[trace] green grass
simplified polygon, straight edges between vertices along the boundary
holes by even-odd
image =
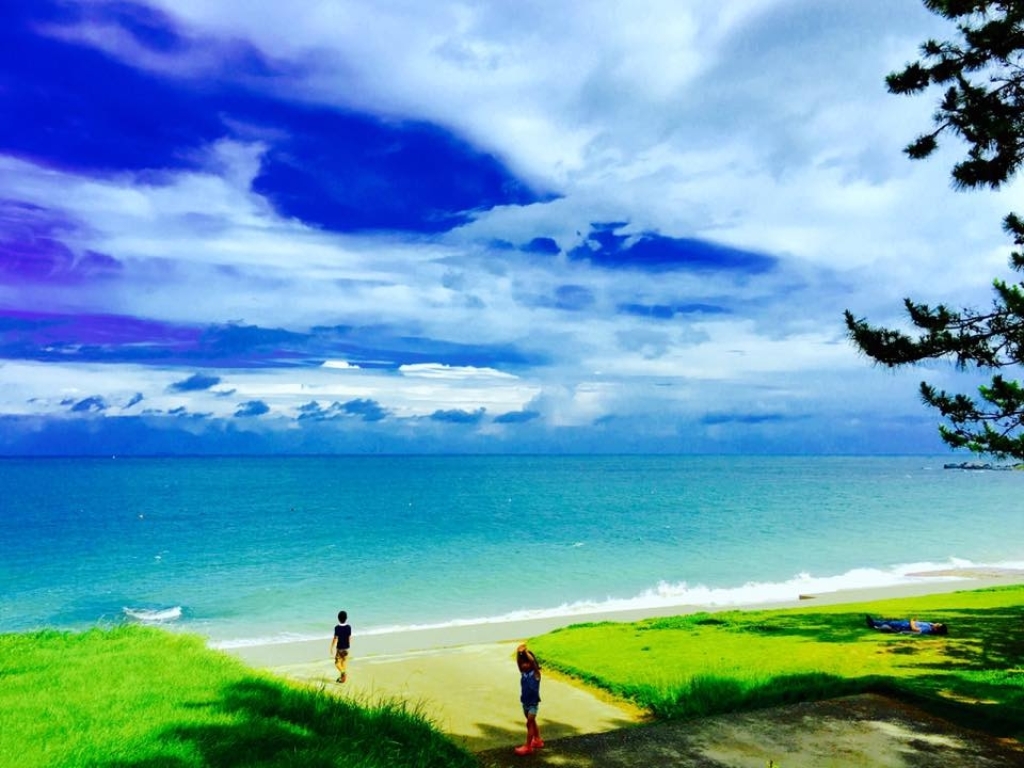
[[[320,689],[295,686],[281,679],[253,671],[234,658],[207,648],[201,638],[136,627],[73,633],[52,632],[0,635],[0,765],[24,768],[70,766],[97,768],[240,768],[244,766],[380,768],[401,765],[444,768],[476,765],[475,758],[442,735],[411,705],[395,699],[351,703]]]
[[[248,766],[381,768],[395,765],[454,768],[477,766],[475,758],[435,729],[414,706],[400,700],[350,701],[250,669],[232,656],[207,649],[202,638],[137,627],[76,633],[48,632],[0,635],[0,765],[24,768],[67,766],[97,768],[242,768]],[[660,718],[693,717],[866,691],[891,693],[958,722],[1002,736],[1024,739],[1024,588],[1019,586],[859,604],[802,607],[788,610],[705,613],[635,622],[573,625],[530,641],[543,663],[636,702]],[[945,637],[886,635],[867,630],[863,615],[918,617],[948,622],[951,633]]]
[[[544,664],[636,702],[659,719],[694,717],[867,691],[890,693],[912,701],[933,712],[998,735],[1024,739],[1024,585],[865,603],[766,611],[706,613],[628,623],[608,622],[576,625],[532,639],[531,645]],[[884,635],[867,629],[864,618],[867,612],[875,616],[916,617],[949,623],[949,636]]]

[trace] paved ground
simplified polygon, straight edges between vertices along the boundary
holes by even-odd
[[[365,700],[399,697],[415,706],[452,737],[480,756],[482,768],[532,765],[565,768],[665,768],[678,765],[694,768],[765,768],[771,761],[780,768],[1023,768],[1024,746],[970,731],[931,716],[917,708],[883,696],[863,695],[680,723],[642,724],[641,712],[546,670],[543,681],[540,724],[546,747],[530,756],[516,756],[512,750],[524,740],[525,730],[519,701],[519,679],[513,658],[516,643],[505,642],[352,659],[348,683],[339,686],[331,659],[271,668],[280,675],[322,686],[342,696]]]
[[[1020,768],[1024,765],[1024,746],[968,731],[929,715],[916,708],[882,696],[862,695],[820,702],[799,704],[751,713],[721,716],[691,722],[645,725],[548,742],[544,749],[527,756],[517,756],[508,748],[480,752],[482,768],[503,768],[507,766],[558,766],[562,768],[668,768],[676,765],[691,768],[764,768],[772,762],[779,768]]]

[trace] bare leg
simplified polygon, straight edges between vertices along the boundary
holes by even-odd
[[[336,682],[343,683],[347,680],[347,659],[348,655],[347,652],[340,652],[336,654],[335,661],[335,666],[339,673],[339,676]]]
[[[528,742],[535,748],[543,745],[543,741],[541,739],[538,725],[536,719],[536,715],[531,714],[527,718],[527,734]]]
[[[538,727],[537,727],[535,714],[531,713],[526,713],[526,741],[522,746],[516,747],[514,751],[518,754],[526,754],[530,753],[535,749],[543,746],[543,742],[540,740]]]

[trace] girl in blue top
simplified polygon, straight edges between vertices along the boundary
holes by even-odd
[[[515,748],[516,754],[525,755],[543,747],[544,743],[540,736],[539,729],[536,721],[536,717],[540,701],[540,690],[541,670],[535,655],[527,649],[526,644],[521,644],[517,649],[516,661],[521,675],[521,694],[520,699],[526,721],[526,741],[524,745]]]

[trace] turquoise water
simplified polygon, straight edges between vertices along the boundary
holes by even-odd
[[[725,605],[791,599],[801,592],[902,583],[911,572],[957,564],[1024,566],[1024,519],[1020,504],[1024,473],[943,470],[945,458],[911,457],[347,457],[104,459],[0,459],[0,501],[5,533],[0,539],[0,632],[46,627],[79,628],[146,619],[201,633],[220,644],[325,636],[339,608],[346,608],[361,632],[661,605]]]

